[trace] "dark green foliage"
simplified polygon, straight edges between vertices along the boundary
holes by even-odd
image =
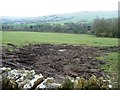
[[[70,78],[66,78],[63,83],[62,86],[63,90],[69,89],[67,90],[73,90],[74,86],[72,85],[74,84],[71,80]]]
[[[118,19],[113,19],[115,18],[111,19],[103,19],[105,18],[99,19],[100,18],[96,19],[95,18],[93,25],[93,32],[96,36],[101,37],[112,37],[117,38],[119,36],[118,33]]]
[[[76,34],[80,33],[83,34],[87,34],[89,28],[90,31],[90,24],[88,23],[67,23],[60,25],[62,24],[58,24],[44,23],[37,23],[32,25],[26,24],[3,24],[2,26],[2,30],[5,31],[27,31],[42,32],[53,32],[68,33],[78,33]]]

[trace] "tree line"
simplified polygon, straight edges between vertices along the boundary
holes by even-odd
[[[44,23],[38,23],[34,24],[3,24],[2,26],[2,30],[5,31],[26,31],[41,32],[55,32],[66,33],[70,33],[81,34],[79,33],[83,34],[87,34],[88,32],[88,28],[90,28],[90,24],[89,23],[83,24],[85,23],[70,23],[58,24]]]
[[[91,34],[95,35],[99,37],[112,37],[116,38],[119,37],[118,32],[118,19],[116,18],[107,19],[101,18],[103,19],[96,18],[98,19],[95,19],[93,23],[80,22],[72,23],[73,22],[69,23],[59,24],[45,23],[41,23],[25,24],[2,24],[2,30],[5,31],[26,31],[41,32],[47,32],[68,33],[83,34]]]
[[[95,19],[93,24],[92,27],[92,33],[99,37],[111,37],[118,38],[119,37],[118,32],[118,19],[116,18],[108,19],[101,18],[103,19],[101,19],[97,18],[99,19]]]

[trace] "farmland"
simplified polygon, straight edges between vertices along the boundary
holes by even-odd
[[[119,53],[120,47],[119,41],[120,35],[119,34],[120,17],[118,14],[118,7],[116,7],[118,5],[118,1],[112,0],[108,2],[106,1],[98,1],[94,2],[90,1],[70,0],[35,0],[37,1],[32,0],[28,1],[20,0],[19,2],[15,0],[11,1],[4,0],[1,5],[0,24],[0,90],[40,90],[76,90],[74,89],[83,90],[111,90],[120,88],[120,79],[119,70],[120,66],[119,61],[120,51]]]
[[[29,70],[33,70],[38,74],[42,74],[45,78],[49,77],[53,77],[56,83],[61,83],[64,81],[66,76],[69,76],[73,78],[79,77],[77,76],[83,77],[88,80],[94,74],[97,78],[102,77],[109,80],[113,81],[113,87],[117,88],[117,84],[114,85],[114,82],[118,82],[118,55],[117,51],[120,50],[120,48],[118,45],[118,40],[119,39],[115,38],[97,37],[93,35],[85,34],[77,34],[57,33],[39,32],[35,32],[15,31],[2,31],[0,33],[2,37],[3,38],[0,38],[2,41],[2,65],[5,67],[10,67],[13,69],[18,69],[18,70],[22,68]]]
[[[3,32],[2,33],[2,43],[5,44],[10,43],[20,46],[20,45],[24,45],[30,43],[43,43],[58,44],[74,44],[78,45],[81,44],[91,46],[118,46],[118,39],[116,38],[109,38],[97,37],[92,35],[80,34],[71,34],[55,33],[49,33],[33,32],[22,32],[18,31],[14,32],[5,31]]]
[[[3,45],[7,45],[9,43],[13,44],[17,46],[19,46],[31,44],[61,44],[76,45],[80,45],[92,47],[96,46],[97,47],[102,47],[100,48],[105,47],[106,49],[104,50],[109,52],[102,52],[105,53],[111,53],[111,50],[109,50],[110,47],[114,47],[113,48],[116,46],[117,47],[118,43],[118,39],[116,38],[106,38],[96,37],[92,35],[76,34],[71,34],[55,33],[50,33],[34,32],[21,32],[17,31],[15,32],[11,31],[13,32],[4,31],[3,33],[2,31],[2,41]],[[112,69],[116,70],[118,68],[114,68],[117,66],[117,62],[118,58],[116,57],[118,57],[116,53],[113,53],[107,56],[96,57],[98,56],[95,57],[99,60],[105,60],[110,61],[110,65],[112,62],[113,64],[111,68]],[[108,70],[109,69],[106,65],[104,66],[103,67],[103,68]],[[10,49],[8,50],[12,51],[14,50]],[[115,50],[116,52],[117,48],[115,48]],[[81,52],[84,53],[84,52],[85,51]],[[112,61],[109,60],[111,60],[112,57]],[[88,55],[87,57],[89,57]],[[46,47],[47,49],[47,46]],[[32,50],[32,47],[31,48]],[[110,71],[111,73],[111,70]]]

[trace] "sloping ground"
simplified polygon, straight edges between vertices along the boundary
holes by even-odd
[[[95,17],[104,18],[115,18],[119,17],[116,15],[118,15],[118,11],[84,11],[82,12],[71,13],[65,14],[60,14],[52,15],[37,17],[24,18],[22,17],[12,17],[6,16],[0,17],[0,18],[2,21],[2,23],[16,23],[20,22],[18,23],[24,23],[22,22],[27,23],[40,22],[44,22],[57,23],[55,22],[59,23],[72,22],[77,22],[81,21],[90,22],[94,20],[95,19],[97,18]]]
[[[36,71],[36,73],[40,73],[44,75],[42,76],[49,77],[54,77],[57,81],[61,81],[66,75],[73,77],[82,76],[87,79],[94,74],[95,75],[98,77],[100,76],[107,77],[107,74],[103,71],[105,70],[100,69],[100,66],[108,62],[104,61],[105,60],[96,60],[96,57],[98,57],[102,55],[106,52],[116,51],[117,49],[117,47],[102,48],[96,47],[84,46],[66,45],[55,45],[47,44],[33,45],[29,45],[18,48],[14,45],[10,44],[9,43],[7,47],[3,47],[2,54],[2,60],[3,66],[20,69],[20,68],[24,68],[29,70],[33,70],[32,69]]]

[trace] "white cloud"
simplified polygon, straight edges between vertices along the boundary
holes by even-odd
[[[84,11],[96,11],[103,10],[101,11],[106,10],[117,10],[118,6],[118,1],[120,0],[0,0],[0,16],[38,16],[54,14],[63,13],[75,12]]]

